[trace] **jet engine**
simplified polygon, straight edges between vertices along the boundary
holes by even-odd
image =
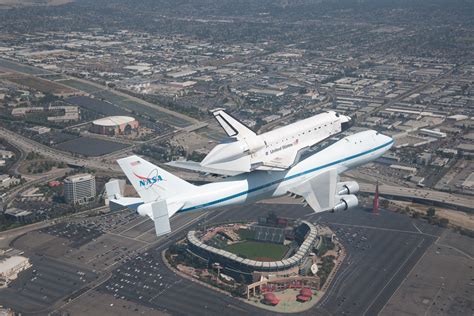
[[[336,188],[337,188],[336,191],[338,195],[345,195],[354,194],[358,192],[359,190],[359,184],[355,181],[349,181],[347,182],[341,182],[337,183]]]
[[[332,211],[334,212],[337,211],[344,211],[357,206],[358,204],[358,199],[355,195],[351,194],[347,195],[342,195],[337,197],[338,200],[339,198],[339,202],[337,202]]]
[[[167,234],[171,231],[168,208],[168,203],[164,200],[159,200],[157,201],[148,203],[140,205],[137,209],[137,213],[142,216],[149,216],[154,222],[156,235],[161,236]],[[181,204],[175,204],[175,208],[176,206],[179,208]]]
[[[139,214],[141,216],[148,216],[152,217],[152,203],[147,203],[145,204],[139,205],[137,209],[137,214]]]

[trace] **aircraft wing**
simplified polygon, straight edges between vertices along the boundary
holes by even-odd
[[[268,156],[264,159],[262,165],[266,167],[271,167],[283,170],[291,168],[294,165],[299,162],[301,156],[310,146],[293,150],[288,150],[281,152],[276,153]],[[257,170],[265,170],[263,169],[257,168]]]
[[[185,161],[172,161],[165,164],[169,166],[187,170],[205,173],[215,174],[225,176],[234,176],[245,172],[243,171],[237,171],[221,169],[213,168],[206,167],[201,165],[199,162],[189,161],[183,160]]]
[[[335,205],[336,197],[337,169],[329,169],[329,170],[307,180],[294,187],[289,190],[292,193],[303,197],[308,204],[316,213],[326,211],[332,209]]]

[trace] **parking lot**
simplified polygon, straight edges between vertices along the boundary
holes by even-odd
[[[59,144],[55,147],[61,150],[86,156],[99,156],[107,154],[128,147],[129,145],[121,143],[105,140],[95,138],[85,137],[80,137]]]
[[[372,215],[368,210],[358,209],[350,212],[314,214],[310,209],[295,205],[254,204],[246,207],[220,212],[216,211],[207,215],[213,223],[237,220],[255,220],[271,211],[285,217],[300,217],[316,222],[326,224],[333,228],[341,242],[345,245],[348,255],[329,290],[329,294],[317,306],[305,314],[312,315],[316,312],[323,314],[376,314],[390,297],[406,275],[424,252],[434,241],[440,229],[435,227],[399,214],[384,212],[379,216]],[[180,315],[190,311],[182,306],[192,306],[192,311],[213,313],[214,308],[216,313],[227,305],[236,306],[230,313],[252,312],[253,308],[221,294],[209,292],[215,298],[209,299],[202,293],[207,293],[207,289],[176,276],[165,267],[161,260],[160,251],[164,248],[159,245],[142,256],[132,259],[114,271],[114,278],[105,283],[99,290],[121,299],[127,299],[135,303]],[[172,297],[182,297],[177,303]],[[260,315],[266,313],[259,310]]]
[[[64,265],[67,272],[70,264],[75,264],[95,273],[111,273],[110,278],[96,288],[85,288],[84,293],[62,309],[66,311],[81,309],[78,304],[85,304],[94,297],[109,297],[107,303],[99,304],[107,314],[115,304],[121,304],[121,311],[136,309],[143,311],[152,309],[162,312],[179,315],[220,313],[224,308],[230,314],[255,313],[264,314],[268,313],[180,277],[166,267],[161,257],[161,252],[178,239],[183,238],[187,229],[179,231],[191,222],[195,225],[205,225],[232,221],[255,220],[272,212],[282,217],[301,218],[312,222],[330,226],[346,249],[347,256],[324,297],[319,303],[304,314],[365,314],[370,315],[379,313],[413,267],[443,230],[407,216],[382,210],[379,216],[371,214],[370,210],[360,208],[347,212],[314,214],[311,209],[295,204],[268,204],[261,203],[240,207],[229,208],[208,212],[203,211],[178,214],[170,221],[175,234],[158,240],[154,234],[152,222],[129,211],[107,214],[90,218],[75,219],[72,223],[53,226],[42,232],[34,232],[18,239],[14,246],[35,253],[43,253],[56,258],[55,264]],[[51,284],[51,290],[45,300],[49,302],[60,299]],[[37,297],[28,302],[29,309],[42,302]]]
[[[78,248],[101,236],[103,232],[92,227],[89,227],[72,223],[60,223],[60,224],[48,227],[41,230],[41,232],[52,235],[58,237],[62,237],[70,240],[69,246],[76,248]]]
[[[98,274],[91,271],[91,270],[51,258],[40,256],[31,256],[30,259],[33,267],[20,274],[19,278],[9,288],[2,290],[0,297],[0,304],[10,306],[16,310],[21,311],[26,314],[37,314],[38,311],[46,309],[62,298],[69,296],[97,278]]]
[[[474,276],[472,251],[474,251],[471,238],[449,231],[444,231],[439,241],[431,246],[415,268],[410,272],[399,288],[393,295],[382,310],[381,315],[407,314],[428,315],[468,315],[474,312],[474,299],[473,282]]]

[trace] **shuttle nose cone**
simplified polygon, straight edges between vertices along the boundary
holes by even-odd
[[[387,145],[386,150],[388,150],[393,146],[394,142],[393,138],[392,138],[389,136],[383,134],[377,133],[381,143],[382,144]]]
[[[343,115],[341,115],[341,130],[344,131],[348,129],[353,126],[354,122],[351,117]]]
[[[390,147],[392,147],[394,142],[393,138],[390,137],[386,135],[383,135],[384,137],[385,142],[390,143]]]
[[[351,117],[343,115],[339,116],[341,117],[341,122],[343,123],[350,122],[352,121]]]

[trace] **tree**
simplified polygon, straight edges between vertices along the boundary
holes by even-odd
[[[431,208],[428,208],[427,212],[427,216],[431,218],[435,216],[436,211],[434,207],[429,207]]]
[[[448,227],[449,221],[449,219],[445,218],[441,218],[439,221],[439,225],[440,227],[444,227],[444,228]]]

